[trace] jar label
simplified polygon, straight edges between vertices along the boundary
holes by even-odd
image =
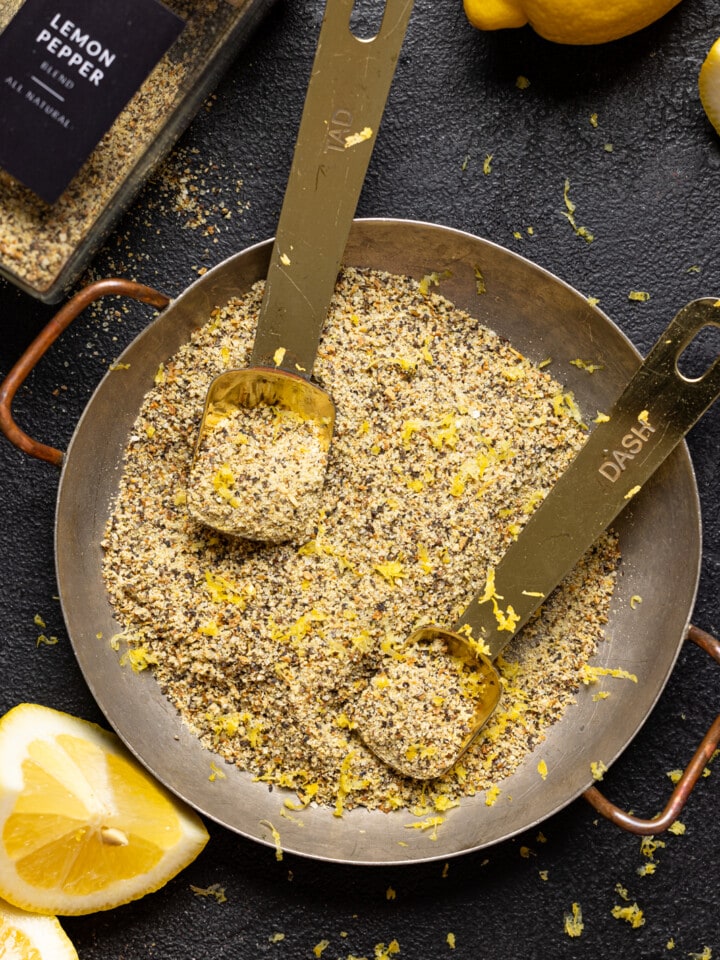
[[[185,22],[156,0],[34,0],[27,0],[0,36],[0,166],[48,203],[55,203],[117,117],[182,31]]]

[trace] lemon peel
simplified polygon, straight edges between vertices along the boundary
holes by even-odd
[[[200,818],[160,786],[132,758],[115,735],[90,722],[44,706],[26,703],[15,707],[0,719],[0,895],[14,906],[40,914],[78,915],[112,908],[158,889],[196,858],[209,838]]]
[[[470,23],[481,30],[491,30],[520,27],[529,24],[541,36],[548,40],[562,44],[583,45],[599,44],[621,38],[642,29],[662,17],[678,4],[681,0],[464,0],[465,13]]]
[[[720,37],[712,46],[701,67],[698,79],[698,87],[701,102],[707,116],[717,133],[720,134]]]

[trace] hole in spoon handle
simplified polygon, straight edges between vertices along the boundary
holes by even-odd
[[[691,379],[684,376],[677,366],[684,352],[702,330],[709,326],[720,327],[720,300],[705,298],[690,303],[681,309],[660,337],[617,401],[606,424],[601,424],[588,443],[595,445],[601,437],[608,453],[606,469],[599,469],[614,484],[622,475],[633,476],[634,485],[643,484],[651,475],[720,394],[720,357],[716,357],[701,376]]]

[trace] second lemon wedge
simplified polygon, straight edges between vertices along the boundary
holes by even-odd
[[[20,910],[0,900],[0,959],[5,960],[78,960],[78,953],[55,917],[41,916]]]

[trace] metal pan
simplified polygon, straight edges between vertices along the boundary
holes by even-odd
[[[445,858],[498,843],[550,817],[583,793],[600,809],[607,804],[592,785],[591,763],[600,760],[608,767],[634,738],[661,694],[687,633],[700,569],[701,535],[697,490],[687,448],[681,444],[628,508],[617,525],[624,562],[603,644],[595,663],[635,673],[639,681],[613,687],[612,713],[584,687],[562,719],[549,730],[541,751],[549,771],[544,781],[537,774],[537,757],[532,756],[504,783],[500,800],[488,807],[482,795],[461,801],[432,839],[426,831],[406,829],[413,818],[406,810],[386,814],[355,809],[337,819],[330,808],[306,808],[297,822],[280,818],[284,792],[253,781],[249,775],[224,765],[225,779],[208,779],[214,757],[188,732],[148,671],[139,675],[121,667],[108,641],[117,631],[101,574],[103,531],[117,490],[123,452],[143,398],[160,363],[165,362],[213,310],[266,275],[271,248],[269,240],[229,258],[188,288],[122,353],[123,376],[108,374],[93,394],[65,456],[26,438],[4,410],[2,427],[19,445],[46,459],[63,460],[56,515],[56,559],[59,590],[67,627],[83,674],[103,713],[129,747],[159,780],[208,817],[251,839],[273,845],[276,827],[283,850],[320,859],[357,864],[404,863]],[[607,410],[639,364],[638,354],[617,327],[583,296],[538,266],[490,242],[445,227],[397,220],[359,220],[354,222],[343,262],[422,278],[432,271],[447,275],[440,292],[503,336],[534,362],[551,356],[583,410]],[[602,375],[590,376],[568,363],[579,357],[602,361]],[[164,302],[162,295],[141,289],[129,292],[159,306]],[[477,295],[477,271],[481,270],[488,293]],[[82,293],[86,300],[116,288]],[[655,832],[661,825],[655,821],[638,832]],[[631,610],[631,596],[641,595],[643,603]],[[3,387],[0,405],[8,400]]]

